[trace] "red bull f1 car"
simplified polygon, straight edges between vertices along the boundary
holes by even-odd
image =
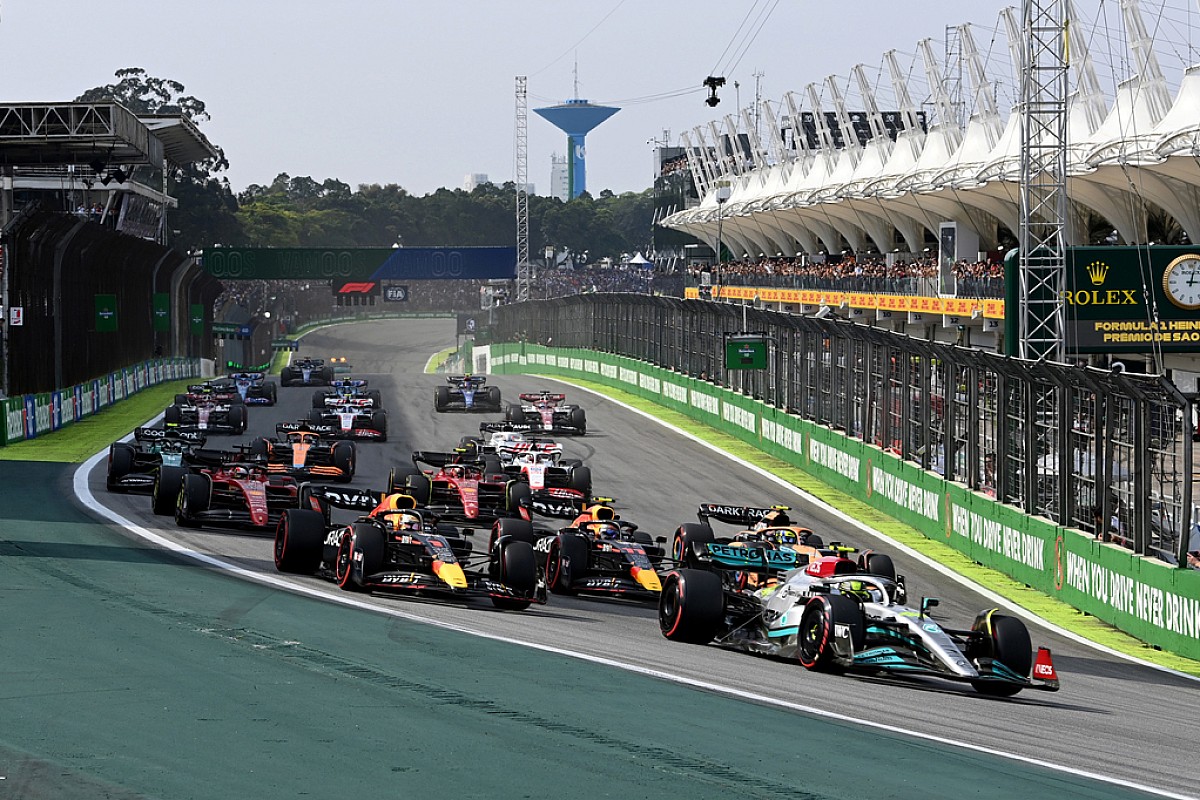
[[[522,610],[546,600],[545,587],[539,582],[534,551],[529,542],[502,536],[492,542],[486,553],[475,554],[468,538],[474,532],[445,524],[427,510],[418,510],[413,497],[395,494],[386,495],[348,488],[332,490],[318,486],[308,495],[309,507],[284,511],[276,530],[275,563],[280,572],[316,574],[334,581],[346,591],[374,591],[454,598],[487,597],[497,609]],[[348,525],[329,525],[327,510],[330,506],[370,511]]]
[[[711,542],[697,546],[695,553],[707,568],[683,568],[667,573],[659,603],[659,626],[666,639],[695,644],[715,643],[723,647],[798,661],[809,670],[848,671],[896,676],[931,676],[970,684],[983,695],[1010,696],[1024,689],[1057,691],[1059,683],[1049,649],[1039,648],[1035,659],[1028,631],[1020,620],[989,609],[980,613],[968,629],[946,627],[930,615],[938,600],[924,597],[918,609],[906,606],[906,589],[893,577],[873,574],[838,548],[814,560],[791,548],[743,547]],[[741,588],[728,574],[750,571],[779,578],[754,589]]]
[[[450,386],[440,386],[435,389],[434,405],[437,412],[458,411],[476,411],[500,413],[503,409],[499,387],[486,385],[487,376],[471,375],[457,375],[446,378]]]
[[[289,475],[296,478],[342,482],[350,482],[354,475],[356,463],[355,444],[350,441],[323,441],[318,433],[302,425],[298,427],[291,423],[282,423],[276,426],[277,437],[260,437],[252,441],[248,451],[253,455],[259,456],[270,475]]]
[[[510,405],[505,412],[505,422],[509,424],[512,430],[542,432],[554,435],[585,435],[587,426],[585,410],[578,406],[565,403],[566,395],[545,391],[534,393],[523,393],[519,395],[522,405]],[[521,428],[527,424],[528,428]]]

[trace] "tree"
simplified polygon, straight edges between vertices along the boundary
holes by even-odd
[[[168,214],[168,229],[180,231],[171,243],[179,249],[203,248],[214,243],[235,244],[244,237],[236,213],[237,205],[227,180],[216,174],[228,168],[226,156],[220,146],[214,146],[216,157],[195,163],[182,165],[169,164],[166,175],[168,193],[180,199],[179,209]],[[77,102],[115,101],[135,114],[180,115],[196,125],[210,119],[205,103],[194,96],[184,94],[185,86],[177,81],[149,76],[144,69],[134,67],[117,70],[115,83],[89,89],[76,98]],[[155,174],[150,174],[144,179],[153,185]]]

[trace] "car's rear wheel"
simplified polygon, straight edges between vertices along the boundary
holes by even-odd
[[[487,399],[489,406],[499,409],[502,406],[501,391],[499,387],[491,386],[487,388]]]
[[[164,412],[164,423],[168,425],[177,425],[181,423],[182,413],[180,407],[177,405],[167,406]]]
[[[106,485],[109,491],[118,491],[120,488],[116,482],[121,478],[131,473],[134,465],[134,448],[127,444],[118,442],[111,445],[108,462],[108,471],[106,481]]]
[[[577,428],[580,435],[586,434],[586,417],[584,408],[576,407],[571,410],[569,419],[571,426]]]
[[[724,623],[724,592],[720,578],[717,574],[702,570],[682,569],[669,574],[660,595],[658,615],[661,633],[669,640],[698,644],[708,643],[719,633]]]
[[[247,426],[247,414],[245,405],[238,404],[234,404],[229,407],[227,419],[230,426],[234,428],[236,432],[241,433],[245,431]]]
[[[710,526],[706,523],[684,523],[677,530],[673,538],[671,555],[672,559],[682,566],[690,568],[697,568],[700,564],[700,555],[705,552],[705,545],[715,542],[715,536]]]
[[[450,390],[448,386],[440,386],[435,388],[435,411],[440,412],[444,411],[450,402]]]
[[[355,468],[355,458],[356,452],[354,443],[347,441],[334,442],[331,448],[331,458],[333,465],[342,472],[340,480],[344,482],[350,482],[354,476]]]
[[[547,586],[553,593],[566,595],[575,593],[573,583],[586,575],[588,551],[587,543],[580,536],[564,533],[556,537],[551,546],[547,558],[546,574]]]
[[[180,393],[175,394],[173,403],[176,405],[186,405],[188,401],[188,394]]]
[[[310,409],[307,415],[307,421],[311,424],[322,424],[324,411],[320,409]]]
[[[285,367],[281,369],[280,377],[280,381],[285,387],[294,380],[294,370],[290,367]]]
[[[522,511],[530,507],[532,500],[532,490],[528,484],[520,481],[509,481],[506,488],[505,498],[506,502],[506,510],[511,514],[520,516]]]
[[[517,594],[532,598],[537,586],[537,575],[536,558],[532,545],[524,541],[507,541],[501,543],[498,553],[493,554],[493,578]],[[505,610],[525,610],[533,600],[494,596],[490,597],[495,608]]]
[[[526,520],[513,518],[499,518],[493,525],[488,544],[489,553],[492,551],[497,541],[502,538],[507,538],[517,541],[523,541],[533,546],[538,542],[539,538],[534,531],[532,523]]]
[[[590,498],[592,491],[592,474],[590,468],[585,466],[581,466],[573,469],[570,474],[569,483],[570,488],[581,492],[586,500]]]
[[[404,493],[411,495],[419,505],[429,504],[432,488],[430,477],[418,471],[416,474],[410,474],[405,477],[404,484]]]
[[[837,671],[840,667],[834,649],[834,637],[838,626],[845,626],[849,631],[854,651],[861,650],[865,635],[865,627],[861,607],[850,598],[838,595],[818,595],[809,599],[801,618],[797,640],[797,658],[806,669],[821,671]]]
[[[325,520],[320,512],[304,509],[288,509],[283,512],[276,530],[274,546],[274,559],[277,569],[282,572],[302,574],[313,574],[320,565],[325,531]]]
[[[325,399],[327,395],[325,391],[321,390],[318,390],[313,392],[311,403],[311,407],[314,409],[325,409]]]
[[[371,427],[381,434],[379,441],[386,441],[388,429],[388,421],[387,412],[380,410],[372,412],[371,419]]]
[[[414,467],[404,465],[391,468],[388,479],[388,494],[403,493],[407,493],[408,489],[407,484],[407,477],[412,476],[421,475],[420,471]]]
[[[186,468],[180,467],[164,466],[160,468],[154,484],[152,495],[152,510],[154,514],[161,516],[168,516],[174,514],[184,477],[189,473]]]
[[[269,401],[269,405],[274,405],[277,403],[278,385],[274,382],[265,382],[263,388],[263,394]]]
[[[1033,664],[1032,643],[1027,629],[1022,621],[1016,618],[997,614],[993,610],[978,615],[971,629],[980,633],[970,655],[975,656],[986,655],[1021,677],[1028,678]],[[1023,688],[1020,684],[1007,683],[999,681],[976,681],[971,684],[980,693],[992,696],[1013,696]]]
[[[514,424],[520,424],[525,422],[525,416],[522,407],[518,405],[508,405],[505,411],[505,421]]]
[[[327,384],[331,383],[334,379],[334,369],[330,366],[325,366],[320,370],[319,377],[320,380]]]
[[[895,581],[897,576],[893,561],[890,556],[884,554],[874,553],[867,553],[862,557],[860,566],[865,573],[882,577]]]
[[[267,456],[270,450],[270,443],[263,437],[257,437],[251,441],[249,448],[249,453],[254,456]]]

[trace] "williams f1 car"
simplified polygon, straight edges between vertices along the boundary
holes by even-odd
[[[324,359],[315,359],[306,357],[294,361],[281,369],[280,382],[283,386],[304,386],[329,385],[334,379],[334,367],[325,364]]]
[[[1039,648],[1035,659],[1028,632],[1021,620],[990,609],[979,613],[968,630],[945,627],[928,613],[938,604],[936,598],[923,598],[919,608],[906,607],[904,586],[891,578],[863,572],[861,565],[841,554],[827,555],[809,563],[804,555],[795,551],[708,544],[711,564],[728,570],[773,572],[790,560],[797,568],[786,573],[783,579],[756,590],[739,589],[715,570],[682,568],[671,572],[665,578],[658,611],[661,633],[670,640],[698,644],[715,643],[726,648],[796,660],[809,670],[850,671],[897,676],[932,676],[971,684],[981,694],[1008,697],[1024,689],[1058,690],[1059,683],[1049,649]]]
[[[170,428],[152,428],[143,427],[135,429],[133,442],[116,442],[111,445],[108,458],[106,484],[109,491],[143,493],[149,494],[153,489],[157,473],[162,466],[179,467],[190,461],[192,455],[205,445],[206,437],[201,433]]]
[[[535,393],[523,393],[519,395],[523,405],[509,405],[505,413],[505,422],[510,425],[512,430],[527,430],[562,435],[586,435],[586,415],[583,409],[577,405],[565,404],[565,395],[542,391]],[[521,428],[526,424],[529,428]]]
[[[486,376],[472,375],[448,376],[449,386],[440,386],[435,389],[434,405],[437,412],[458,411],[477,411],[498,413],[503,411],[501,392],[498,387],[486,385]]]
[[[390,592],[451,597],[487,596],[498,609],[519,611],[546,600],[545,589],[539,582],[534,551],[527,541],[498,536],[485,554],[474,554],[468,538],[474,531],[439,522],[430,512],[416,509],[414,497],[399,494],[381,495],[361,490],[313,487],[308,499],[312,507],[284,511],[276,530],[275,563],[280,572],[316,574],[335,581],[345,590]],[[350,525],[328,525],[328,506],[368,511]]]
[[[330,443],[322,440],[319,433],[302,424],[282,423],[276,426],[277,437],[253,439],[248,450],[252,455],[260,456],[270,475],[288,475],[299,478],[331,480],[341,482],[350,482],[354,476],[356,460],[355,444],[350,441],[334,441]]]

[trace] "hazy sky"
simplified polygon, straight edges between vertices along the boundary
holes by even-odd
[[[579,96],[623,108],[588,137],[588,190],[639,191],[651,185],[651,141],[669,131],[672,145],[680,132],[751,103],[760,71],[762,96],[773,101],[861,62],[876,70],[886,49],[901,50],[907,67],[919,39],[931,37],[940,58],[946,26],[971,20],[984,26],[975,33],[980,50],[1003,50],[1003,37],[991,41],[1001,0],[857,0],[846,2],[783,0],[659,0],[414,2],[403,0],[0,0],[0,97],[7,101],[68,101],[88,88],[112,82],[117,68],[142,67],[155,76],[177,80],[206,104],[212,118],[200,126],[209,138],[225,150],[231,165],[227,175],[236,192],[253,183],[268,184],[279,172],[350,183],[396,183],[416,194],[462,185],[466,173],[485,173],[497,183],[514,177],[514,76],[528,75],[531,109],[572,97],[574,60],[578,59]],[[541,194],[549,189],[550,155],[565,151],[565,136],[531,112],[529,120],[529,179]],[[714,71],[729,80],[716,110],[705,105],[701,81]],[[691,94],[653,101],[647,98],[689,89]]]

